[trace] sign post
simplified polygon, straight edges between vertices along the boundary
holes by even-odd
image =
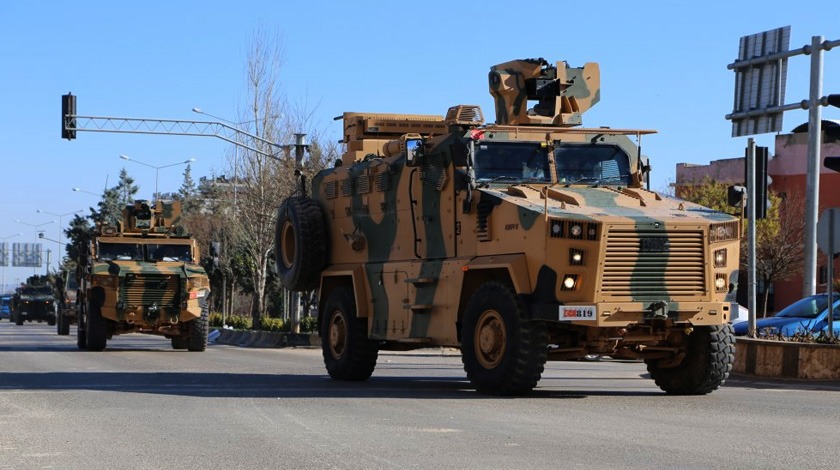
[[[834,255],[840,252],[840,209],[836,208],[831,208],[825,210],[821,216],[817,225],[817,244],[822,251],[827,254],[828,262],[827,268],[828,280],[828,334],[830,340],[834,338],[833,324],[834,318],[834,290],[833,286],[834,282]]]

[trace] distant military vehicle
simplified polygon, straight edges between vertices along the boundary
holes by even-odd
[[[77,323],[77,295],[78,285],[75,271],[71,270],[64,270],[62,277],[58,280],[61,284],[58,294],[57,335],[69,335],[70,325]]]
[[[373,373],[379,350],[443,346],[460,347],[466,375],[480,393],[508,395],[526,394],[536,386],[547,360],[575,359],[595,355],[642,359],[659,388],[670,394],[706,394],[718,388],[730,374],[734,352],[729,303],[724,298],[736,283],[739,248],[739,219],[643,188],[650,168],[640,149],[641,136],[654,131],[580,127],[582,114],[600,100],[600,71],[594,62],[578,68],[537,58],[505,62],[490,69],[489,86],[496,105],[496,124],[484,125],[480,107],[465,105],[451,107],[446,116],[398,114],[344,113],[344,154],[335,168],[322,171],[313,178],[311,197],[293,196],[279,206],[276,237],[278,270],[286,287],[295,290],[319,289],[320,332],[326,369],[335,380],[365,380]]]
[[[50,325],[55,325],[56,321],[56,308],[53,287],[49,284],[38,284],[28,283],[20,288],[16,294],[13,307],[12,318],[16,325],[23,325],[24,321],[38,321],[39,323],[45,321]]]
[[[113,335],[135,332],[159,335],[171,338],[172,348],[203,352],[207,346],[209,278],[198,263],[200,258],[197,243],[180,224],[180,202],[159,202],[154,207],[144,200],[139,200],[123,209],[123,220],[115,225],[97,224],[95,237],[80,260],[77,275],[80,282],[78,298],[79,312],[78,347],[91,351],[101,351]]]

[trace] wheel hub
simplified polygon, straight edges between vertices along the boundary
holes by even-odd
[[[330,322],[329,335],[329,350],[334,359],[339,359],[343,356],[346,347],[347,333],[347,326],[343,315],[339,312],[335,312]]]
[[[481,315],[478,322],[475,334],[476,353],[479,363],[487,369],[491,369],[497,366],[503,358],[506,347],[506,333],[505,326],[500,314],[493,310],[488,310]]]
[[[296,248],[294,228],[290,222],[286,221],[283,226],[281,232],[282,246],[281,250],[283,263],[286,268],[291,268],[294,263]]]

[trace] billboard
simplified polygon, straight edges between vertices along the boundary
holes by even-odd
[[[732,114],[755,112],[755,116],[732,118],[732,137],[736,137],[773,132],[782,132],[783,111],[779,109],[773,112],[765,111],[769,108],[777,108],[784,105],[785,86],[787,70],[787,57],[766,61],[764,58],[789,51],[790,26],[741,37],[738,58],[734,66],[736,73],[734,106]]]
[[[42,267],[42,245],[39,243],[14,243],[12,246],[12,266],[15,267],[34,267],[32,268]]]

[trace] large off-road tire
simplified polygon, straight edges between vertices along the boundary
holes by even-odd
[[[539,322],[527,321],[522,318],[523,308],[511,288],[506,284],[495,281],[483,283],[472,296],[464,313],[461,343],[462,361],[468,378],[479,393],[501,395],[520,395],[528,393],[534,388],[541,377],[547,357],[548,335],[545,325]]]
[[[371,375],[375,367],[378,356],[378,347],[374,342],[368,339],[366,319],[357,318],[354,297],[351,289],[344,286],[336,288],[329,293],[322,318],[321,333],[322,350],[324,361],[327,371],[332,378],[337,380],[360,381],[367,380]]]
[[[86,309],[80,305],[77,314],[77,347],[82,350],[86,350],[87,346],[87,337],[86,330],[87,318]]]
[[[15,316],[15,324],[18,326],[22,326],[24,322],[24,318],[22,314],[18,313],[16,313]]]
[[[326,226],[323,211],[316,201],[308,197],[296,196],[285,199],[278,209],[275,236],[275,254],[277,269],[284,287],[294,291],[307,291],[317,288],[320,280],[320,274],[326,264],[327,250]]]
[[[209,319],[209,308],[205,298],[200,298],[199,303],[201,310],[200,317],[189,322],[188,327],[188,336],[186,339],[186,350],[194,352],[202,352],[206,350],[208,341]]]
[[[56,315],[52,315],[47,317],[47,324],[50,326],[55,326],[57,322],[57,320]]]
[[[86,351],[101,351],[106,348],[107,340],[107,320],[102,317],[101,312],[101,306],[95,301],[89,301],[87,307],[86,330]]]
[[[70,319],[66,316],[60,313],[57,316],[56,326],[57,324],[57,335],[69,335],[70,325]]]
[[[693,332],[686,337],[686,355],[683,361],[675,367],[660,367],[658,359],[646,361],[647,369],[657,386],[668,394],[679,395],[703,395],[712,392],[725,382],[731,371],[734,358],[734,338],[732,326],[728,325],[694,327]]]

